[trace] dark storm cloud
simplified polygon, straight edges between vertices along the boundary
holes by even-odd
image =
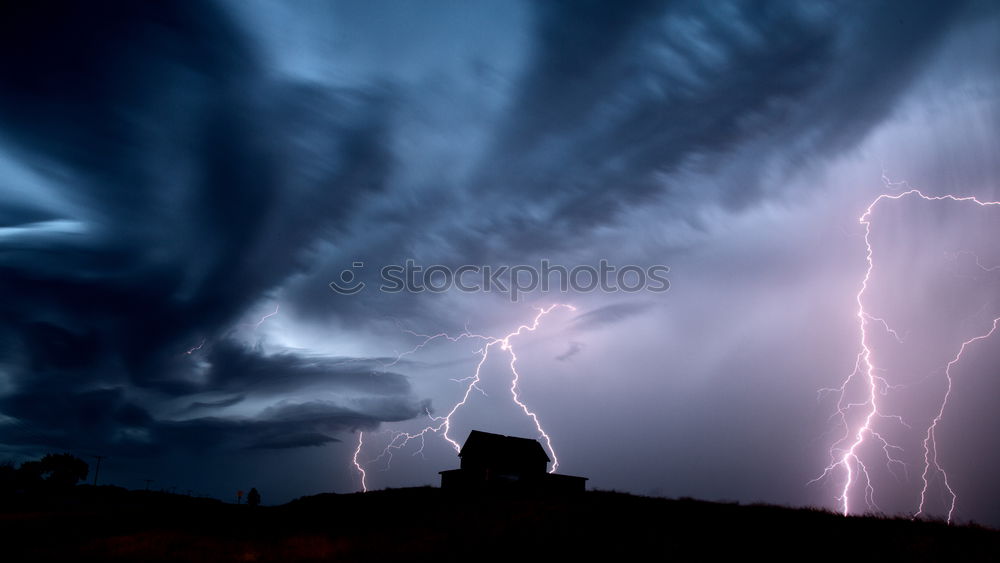
[[[252,41],[211,4],[108,2],[51,5],[44,3],[5,3],[0,22],[0,147],[49,186],[38,192],[7,179],[0,220],[18,234],[0,238],[0,351],[14,389],[4,400],[2,412],[20,421],[4,429],[5,442],[71,445],[85,431],[113,442],[116,428],[136,424],[133,434],[157,443],[187,436],[130,402],[135,390],[167,396],[209,390],[285,390],[329,375],[330,363],[289,353],[269,357],[240,350],[225,339],[235,319],[302,266],[303,254],[314,240],[335,230],[362,194],[379,190],[390,165],[383,138],[381,93],[338,91],[279,81],[260,65]],[[405,378],[390,373],[370,383],[340,372],[325,380],[343,390],[370,392],[408,404],[410,390]],[[194,363],[182,352],[205,338],[214,342],[210,386],[189,382]],[[214,425],[226,429],[267,427],[268,443],[276,443],[275,420]],[[372,426],[377,419],[345,410],[329,419]],[[72,236],[54,232],[40,220],[61,221],[77,229]],[[303,437],[287,420],[278,429]],[[222,408],[232,403],[222,400],[199,406]],[[417,410],[403,407],[388,416]],[[194,421],[177,428],[197,428]]]
[[[0,398],[0,410],[17,420],[0,425],[0,441],[6,444],[27,445],[39,445],[58,448],[71,449],[104,446],[104,440],[112,438],[124,428],[146,429],[153,422],[152,417],[142,408],[127,400],[121,388],[80,391],[55,388],[50,390],[40,389],[25,390]]]
[[[332,358],[287,352],[264,356],[255,351],[229,343],[220,343],[207,356],[207,361],[213,366],[205,384],[200,390],[228,392],[233,390],[248,389],[263,393],[297,390],[321,385],[325,390],[338,391],[362,390],[366,393],[378,396],[406,395],[411,389],[406,377],[395,373],[382,371],[380,361],[351,358]]]
[[[430,323],[446,321],[433,295],[386,295],[375,292],[350,298],[332,298],[324,286],[357,258],[381,266],[412,258],[425,264],[523,263],[577,252],[604,228],[631,228],[617,223],[627,210],[657,201],[660,223],[711,231],[703,213],[715,207],[735,212],[786,194],[784,177],[833,158],[852,147],[885,119],[964,8],[962,3],[849,3],[682,2],[549,2],[537,4],[529,54],[468,173],[427,187],[396,179],[388,199],[374,212],[355,217],[346,251],[332,253],[330,262],[286,289],[304,315],[404,316]],[[414,88],[406,93],[400,112],[417,111],[443,95]],[[370,287],[378,286],[377,267],[358,273]],[[467,105],[476,103],[457,98],[454,103]]]
[[[576,244],[575,236],[613,220],[622,209],[662,194],[672,194],[669,217],[687,220],[705,204],[740,209],[771,195],[759,182],[767,164],[775,159],[780,168],[828,158],[855,142],[883,120],[961,8],[961,3],[916,3],[901,11],[883,2],[810,5],[791,3],[702,2],[648,3],[563,2],[541,4],[538,17],[536,51],[517,88],[506,119],[470,188],[482,190],[485,203],[494,209],[470,227],[463,225],[465,237],[477,237],[466,253],[497,248],[496,240],[481,244],[488,233],[505,233],[506,260],[539,250]],[[673,184],[664,176],[681,169],[708,170],[738,149],[750,156],[738,179],[694,192]]]
[[[234,449],[285,449],[297,447],[318,446],[339,440],[331,435],[350,429],[372,429],[381,421],[397,421],[411,418],[420,412],[412,405],[402,405],[390,400],[375,406],[378,414],[373,416],[365,412],[328,402],[316,401],[306,403],[281,405],[267,409],[256,417],[247,419],[210,417],[199,418],[177,422],[166,422],[158,425],[155,431],[165,444],[182,446],[195,449],[229,448]],[[374,405],[366,405],[370,410]]]
[[[320,433],[299,433],[280,437],[273,439],[265,438],[249,446],[248,449],[287,449],[304,447],[319,446],[340,440]]]
[[[574,342],[570,342],[569,346],[566,351],[559,355],[555,357],[556,360],[561,361],[566,361],[570,359],[578,354],[583,350],[584,346],[581,342],[572,341]]]
[[[257,65],[245,38],[208,4],[143,5],[125,2],[116,5],[74,5],[51,11],[21,3],[6,7],[0,104],[6,148],[33,166],[61,167],[64,173],[52,178],[67,199],[79,203],[86,233],[70,243],[48,240],[44,253],[16,246],[3,248],[4,291],[20,298],[8,318],[30,317],[50,300],[64,317],[84,317],[78,324],[93,325],[93,316],[107,317],[108,342],[126,341],[125,359],[137,365],[150,360],[151,342],[169,343],[227,321],[297,269],[303,250],[322,230],[334,227],[361,193],[378,187],[387,166],[378,119],[369,110],[379,103],[369,95],[329,92],[273,81]],[[60,321],[72,330],[75,318]]]
[[[289,447],[310,437],[312,446],[336,440],[328,435],[347,430],[375,428],[380,422],[405,420],[431,411],[430,402],[413,400],[408,378],[391,372],[373,371],[378,363],[312,356],[305,358],[288,353],[270,355],[226,345],[208,355],[204,383],[175,383],[178,397],[233,393],[239,394],[218,400],[194,401],[179,414],[206,409],[223,409],[244,404],[248,398],[280,396],[287,391],[304,391],[313,396],[321,392],[338,400],[315,400],[304,403],[283,402],[251,414],[231,414],[195,417],[155,416],[149,411],[161,403],[144,399],[142,394],[124,386],[93,389],[95,378],[67,377],[38,377],[23,380],[16,391],[0,398],[0,411],[16,420],[0,425],[0,441],[7,444],[38,445],[68,449],[87,449],[130,454],[151,454],[174,448],[266,448]]]
[[[591,310],[575,317],[572,325],[574,329],[584,331],[597,329],[620,322],[648,311],[653,305],[649,303],[615,303]]]
[[[203,408],[210,408],[227,407],[232,406],[241,402],[247,398],[243,395],[236,395],[238,396],[212,401],[194,401],[186,410],[193,410]]]

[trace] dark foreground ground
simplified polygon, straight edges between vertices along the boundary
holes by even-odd
[[[691,560],[761,558],[766,560],[919,561],[1000,561],[1000,530],[898,519],[844,518],[824,511],[640,497],[621,493],[591,491],[570,498],[530,498],[508,495],[471,497],[448,494],[436,488],[397,489],[361,494],[310,496],[282,506],[253,508],[182,496],[103,487],[78,487],[74,494],[53,499],[15,499],[0,507],[0,561],[275,561],[514,560]]]

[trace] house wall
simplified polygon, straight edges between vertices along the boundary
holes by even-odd
[[[460,467],[471,472],[481,473],[488,470],[492,473],[501,474],[512,474],[517,475],[526,474],[545,473],[547,470],[547,462],[543,460],[520,460],[479,458],[470,456],[466,456],[461,459]]]

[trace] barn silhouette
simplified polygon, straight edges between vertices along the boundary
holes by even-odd
[[[451,490],[509,490],[563,493],[584,491],[587,478],[560,474],[548,473],[547,468],[550,458],[537,440],[472,430],[458,454],[461,460],[459,469],[441,471],[441,488]]]

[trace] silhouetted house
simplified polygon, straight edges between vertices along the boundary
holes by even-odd
[[[460,469],[441,471],[441,489],[495,489],[546,492],[583,492],[587,478],[581,477],[548,473],[547,468],[550,459],[540,443],[536,440],[495,434],[473,430],[458,454],[461,459]]]

